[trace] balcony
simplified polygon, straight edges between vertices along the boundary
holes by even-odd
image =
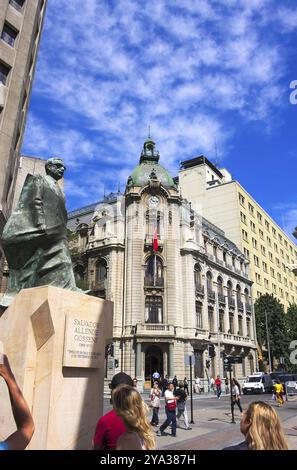
[[[226,265],[224,264],[226,263],[222,260],[217,258],[215,259],[216,263],[217,263],[222,266]]]
[[[238,310],[244,311],[242,310],[244,310],[243,302],[239,300],[237,300],[237,304]]]
[[[232,297],[228,297],[228,303],[229,307],[234,308],[235,308],[235,299]]]
[[[234,335],[234,334],[229,333],[227,334],[223,334],[223,341],[225,341],[229,343],[233,343],[248,344],[254,343],[254,342],[251,338],[238,335]]]
[[[246,311],[247,312],[251,313],[252,311],[252,305],[249,303],[245,303]]]
[[[226,302],[226,299],[224,295],[220,293],[218,295],[218,299],[220,304],[224,304],[225,306]]]
[[[210,289],[207,290],[208,299],[213,300],[214,302],[215,298],[215,291],[214,291]]]
[[[156,337],[167,337],[169,336],[174,337],[175,335],[174,327],[173,325],[163,324],[144,323],[140,324],[137,324],[136,327],[137,336],[150,336],[155,338]]]
[[[144,285],[145,289],[147,287],[162,288],[163,290],[164,286],[164,278],[157,278],[153,276],[145,276],[144,281]]]
[[[200,284],[196,284],[195,288],[196,294],[197,295],[204,295],[204,286]]]

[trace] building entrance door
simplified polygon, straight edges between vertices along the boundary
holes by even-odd
[[[157,371],[159,373],[162,378],[163,374],[163,352],[161,348],[157,346],[149,346],[146,351],[145,354],[145,380],[146,386],[150,387],[151,385],[152,377],[153,373]]]

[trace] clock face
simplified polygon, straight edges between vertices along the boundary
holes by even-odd
[[[151,196],[149,200],[149,204],[152,206],[154,206],[154,207],[158,205],[160,201],[158,196]]]

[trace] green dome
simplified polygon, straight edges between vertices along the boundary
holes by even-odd
[[[156,161],[144,161],[138,165],[135,169],[131,175],[131,178],[133,182],[133,185],[138,186],[143,186],[147,185],[149,180],[155,178],[152,178],[154,173],[164,188],[168,188],[172,188],[170,187],[177,188],[171,176],[167,170]]]
[[[155,148],[155,143],[150,137],[144,142],[143,149],[141,153],[139,164],[135,169],[132,174],[128,179],[128,186],[146,186],[150,180],[158,180],[164,188],[176,188],[176,186],[173,179],[169,173],[164,167],[159,164],[159,152]]]

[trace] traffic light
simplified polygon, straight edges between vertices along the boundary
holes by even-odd
[[[216,353],[215,355],[215,348],[213,344],[209,344],[208,347],[208,356],[211,358],[215,357]]]
[[[119,367],[119,361],[120,360],[116,359],[114,361],[114,367],[117,368]]]
[[[208,358],[206,361],[206,368],[209,369],[210,367],[210,361]]]

